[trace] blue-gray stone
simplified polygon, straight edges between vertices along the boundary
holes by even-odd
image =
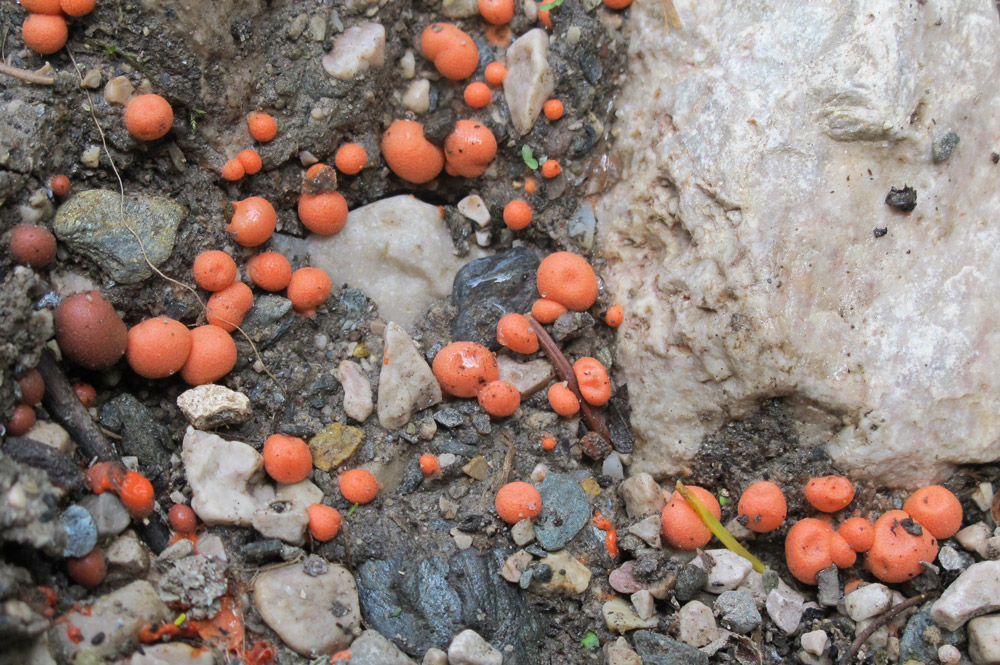
[[[459,270],[454,280],[451,300],[458,312],[451,325],[452,340],[474,341],[496,351],[500,347],[496,339],[496,324],[501,317],[509,313],[528,311],[537,297],[536,278],[539,260],[533,252],[523,247],[519,247],[491,256],[471,261]]]
[[[911,659],[925,663],[937,662],[937,652],[939,644],[951,644],[961,648],[966,642],[966,633],[963,627],[955,631],[950,631],[940,628],[941,639],[940,643],[932,644],[924,641],[923,636],[925,631],[930,625],[934,625],[930,617],[930,613],[933,602],[928,602],[915,614],[908,620],[900,639],[900,654],[898,662],[904,663]]]
[[[97,542],[97,527],[90,513],[80,505],[71,505],[60,515],[60,522],[66,534],[66,541],[63,552],[64,557],[82,557],[92,551]]]
[[[569,237],[575,241],[582,249],[589,250],[593,244],[596,223],[596,219],[592,204],[589,202],[585,202],[577,208],[569,222],[567,230]]]
[[[550,473],[545,478],[540,489],[542,508],[535,526],[536,541],[545,549],[551,552],[562,548],[590,521],[590,509],[586,494],[582,488],[570,475]]]
[[[643,665],[709,665],[709,660],[708,656],[695,647],[679,642],[661,634],[645,630],[641,630],[634,633],[634,645],[642,660]]]

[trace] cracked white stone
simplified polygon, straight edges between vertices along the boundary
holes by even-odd
[[[506,99],[513,125],[519,135],[527,134],[531,129],[544,104],[552,95],[555,89],[555,78],[548,60],[549,38],[544,29],[535,28],[522,35],[508,47],[506,57],[508,72],[503,85]]]
[[[338,36],[330,53],[322,58],[323,69],[331,76],[341,80],[350,80],[373,69],[381,68],[385,62],[385,46],[386,40],[385,29],[380,23],[366,22],[350,27]]]
[[[377,412],[380,424],[385,428],[391,430],[400,428],[408,423],[413,413],[438,403],[442,400],[441,388],[430,367],[405,330],[393,321],[386,325],[383,358],[379,379]]]

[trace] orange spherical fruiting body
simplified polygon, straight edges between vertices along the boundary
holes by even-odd
[[[568,308],[554,300],[546,298],[539,298],[533,303],[531,312],[533,317],[539,322],[545,324],[550,324],[556,321],[559,317],[568,312]]]
[[[787,504],[785,496],[780,487],[771,481],[759,481],[750,485],[744,491],[738,503],[738,516],[747,518],[747,527],[752,531],[759,533],[766,533],[777,529],[784,521],[787,514]]]
[[[352,503],[366,504],[374,500],[378,491],[378,484],[374,474],[364,469],[353,469],[340,474],[338,481],[340,492],[345,499]]]
[[[508,23],[512,20],[515,12],[515,5],[514,0],[478,0],[478,8],[481,16],[490,23],[496,25],[500,25]]]
[[[928,530],[915,522],[909,514],[901,510],[891,510],[881,516],[875,523],[875,537],[871,548],[866,555],[866,567],[881,581],[889,583],[900,583],[914,578],[922,573],[925,567],[921,562],[933,562],[938,552],[938,542]]]
[[[596,274],[591,266],[583,257],[569,252],[561,251],[549,255],[542,260],[537,271],[537,287],[541,297],[553,300],[573,311],[586,311],[596,302],[599,289]]]
[[[86,16],[94,10],[96,6],[96,0],[60,0],[60,6],[63,12],[69,16],[78,17]]]
[[[473,82],[466,87],[463,93],[463,98],[467,105],[473,108],[483,108],[489,105],[492,99],[492,94],[489,88],[485,83],[479,82]]]
[[[381,148],[382,154],[391,170],[402,179],[415,184],[422,184],[434,179],[443,169],[445,161],[443,151],[425,138],[423,126],[418,122],[406,120],[397,120],[383,134]]]
[[[264,467],[269,476],[279,483],[292,484],[300,482],[306,479],[312,469],[313,463],[312,453],[305,441],[297,437],[275,434],[269,437],[265,442],[262,452]]]
[[[181,378],[190,385],[201,385],[215,382],[227,375],[235,366],[237,359],[237,351],[235,343],[229,333],[219,326],[206,325],[191,329],[191,349],[187,359],[180,371]]]
[[[194,534],[197,528],[197,518],[195,512],[189,506],[182,504],[176,504],[170,508],[168,515],[168,519],[172,529],[177,533],[183,535],[189,535]]]
[[[825,477],[811,478],[804,489],[804,495],[807,501],[816,509],[827,513],[835,512],[845,507],[854,499],[854,487],[850,480],[842,476],[830,475]]]
[[[174,116],[171,105],[162,96],[150,93],[136,96],[127,103],[123,117],[125,126],[129,133],[134,137],[143,141],[151,141],[161,138],[167,134],[171,128]]]
[[[503,84],[507,74],[507,68],[501,62],[491,62],[485,67],[484,76],[488,84],[492,86],[498,86]]]
[[[440,73],[450,80],[461,80],[469,77],[475,72],[479,58],[478,48],[470,35],[450,23],[437,22],[428,26],[421,34],[421,48],[425,56],[433,62]]]
[[[597,359],[590,357],[583,357],[574,362],[573,369],[582,397],[590,404],[594,406],[602,406],[609,401],[612,393],[611,383],[605,368]]]
[[[28,16],[22,23],[22,38],[26,47],[42,55],[52,55],[64,47],[68,38],[68,27],[65,20],[61,15],[34,13]]]
[[[45,382],[40,372],[36,369],[31,369],[17,378],[17,383],[20,394],[19,403],[29,406],[34,406],[40,403],[45,393]]]
[[[87,588],[94,588],[100,585],[106,577],[107,570],[106,559],[103,551],[99,546],[95,546],[93,550],[83,557],[67,559],[67,572],[74,581]]]
[[[521,230],[527,227],[532,222],[533,212],[531,206],[526,202],[522,200],[512,200],[505,205],[503,212],[503,219],[506,225],[513,230]]]
[[[231,182],[239,180],[246,174],[245,168],[239,160],[234,159],[226,162],[221,169],[220,174],[223,179]]]
[[[209,325],[218,326],[227,332],[231,332],[241,325],[245,316],[253,304],[253,294],[249,287],[241,282],[236,282],[228,287],[214,293],[209,299],[206,306],[206,319]]]
[[[445,168],[449,174],[467,177],[477,177],[483,174],[496,155],[497,145],[494,135],[484,124],[471,120],[459,120],[444,142]]]
[[[447,345],[436,354],[432,364],[433,373],[446,393],[459,397],[475,397],[483,386],[499,378],[498,366],[494,354],[485,347],[474,342],[460,341]]]
[[[259,288],[269,291],[279,291],[286,288],[290,283],[293,273],[290,262],[281,253],[270,251],[252,257],[247,263],[246,270],[250,281]]]
[[[570,417],[576,415],[580,409],[580,403],[578,398],[568,386],[566,382],[560,382],[552,385],[548,390],[547,395],[549,403],[553,410],[559,415],[566,417]]]
[[[559,99],[550,99],[543,104],[543,111],[547,119],[551,121],[554,121],[562,117],[564,110],[564,105]]]
[[[277,221],[277,215],[271,203],[261,197],[253,196],[246,199],[232,203],[232,214],[227,225],[227,231],[237,243],[245,247],[255,247],[267,241],[274,233]]]
[[[335,164],[338,170],[347,175],[354,175],[361,171],[367,163],[368,157],[364,147],[356,143],[346,143],[337,150],[335,157]]]
[[[11,256],[16,263],[33,268],[42,268],[48,265],[55,259],[57,248],[56,237],[47,229],[40,226],[22,224],[14,227],[11,231],[9,238],[9,248]]]
[[[259,172],[262,168],[262,160],[258,152],[252,149],[246,149],[237,154],[236,159],[241,165],[247,175],[253,175]]]
[[[270,115],[259,111],[248,114],[247,118],[248,128],[252,137],[259,142],[268,142],[274,139],[277,135],[278,127],[276,120]]]
[[[516,313],[511,313],[502,317],[497,324],[496,339],[502,345],[518,353],[528,354],[535,353],[539,348],[539,343],[537,335],[529,322],[523,315]]]
[[[56,338],[63,353],[77,364],[92,370],[102,370],[110,368],[124,355],[127,344],[128,332],[126,326],[118,316],[113,306],[96,291],[77,293],[62,301],[54,311]]]
[[[121,482],[118,492],[119,497],[123,505],[134,518],[144,519],[153,513],[155,494],[153,486],[147,478],[137,472],[127,471]]]
[[[533,519],[539,515],[542,507],[542,500],[539,491],[527,482],[516,481],[504,485],[498,492],[495,499],[495,506],[498,516],[509,524],[514,524],[523,519]]]
[[[309,534],[313,539],[321,542],[325,542],[334,538],[339,532],[342,521],[342,517],[339,511],[335,508],[321,504],[313,504],[307,508]]]
[[[230,254],[217,250],[207,250],[197,256],[193,264],[193,277],[198,286],[208,291],[217,292],[230,286],[235,282],[238,272],[237,266]]]
[[[674,493],[661,512],[661,532],[667,543],[674,548],[684,550],[693,550],[705,546],[711,539],[712,533],[697,514],[688,504],[679,491]],[[715,497],[708,491],[698,486],[688,485],[687,489],[694,494],[718,520],[721,516],[721,508]]]
[[[950,538],[961,528],[963,513],[961,504],[956,496],[949,490],[939,485],[929,485],[919,489],[910,496],[904,504],[903,510],[930,532],[935,538],[940,539]]]
[[[186,362],[191,349],[191,334],[187,327],[178,321],[167,317],[155,317],[136,325],[129,331],[125,357],[131,368],[139,375],[151,379],[165,378],[181,370]]]
[[[324,303],[328,297],[332,288],[332,282],[330,278],[324,271],[317,268],[305,267],[294,272],[288,285],[286,294],[297,312],[307,315],[311,315],[315,309]]]
[[[425,453],[419,459],[419,465],[423,474],[428,477],[436,476],[441,471],[441,464],[437,457],[433,454]]]
[[[624,319],[624,311],[621,305],[614,305],[609,308],[605,316],[605,321],[607,325],[613,328],[619,327],[622,323]]]
[[[489,415],[499,418],[507,417],[515,413],[520,405],[520,394],[516,387],[505,381],[498,380],[486,384],[478,391],[477,398],[480,405]]]
[[[297,208],[299,218],[307,229],[319,235],[327,236],[336,234],[344,228],[348,217],[348,208],[346,200],[339,192],[325,192],[317,194],[310,194],[304,193],[300,195]]]
[[[833,564],[830,540],[833,532],[829,524],[821,520],[813,518],[806,518],[799,521],[790,528],[786,536],[785,545],[786,562],[792,575],[805,584],[817,585],[817,573]]]
[[[22,436],[30,431],[34,426],[36,422],[36,415],[33,407],[25,404],[17,404],[14,409],[10,419],[6,422],[6,430],[8,435],[15,436]]]

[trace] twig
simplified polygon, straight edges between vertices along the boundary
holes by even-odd
[[[854,658],[867,639],[879,628],[891,619],[905,610],[920,604],[939,595],[935,590],[915,596],[894,607],[873,619],[871,623],[858,635],[840,660],[838,665],[848,665]]]
[[[0,62],[0,72],[29,83],[44,85],[53,85],[55,82],[55,78],[20,68]]]
[[[551,337],[544,328],[532,315],[528,314],[527,318],[539,340],[540,346],[555,366],[561,378],[580,401],[582,411],[588,428],[610,442],[611,438],[609,428],[600,412],[583,399],[572,368],[568,360]]]
[[[67,430],[73,439],[89,459],[96,458],[100,461],[120,461],[119,457],[76,394],[68,380],[47,350],[41,354],[37,368],[43,378],[46,390],[43,399],[43,404],[53,419]]]
[[[3,453],[14,460],[39,469],[46,472],[52,484],[62,489],[72,489],[83,483],[83,476],[77,464],[66,455],[54,447],[30,438],[13,436],[7,438],[2,447]]]

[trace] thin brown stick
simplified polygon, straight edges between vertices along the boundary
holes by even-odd
[[[83,475],[74,460],[56,448],[31,438],[15,436],[11,436],[6,439],[1,448],[4,454],[17,461],[44,471],[52,484],[63,489],[71,489],[83,484]]]
[[[100,461],[120,461],[117,454],[73,389],[70,383],[48,351],[43,351],[37,367],[45,383],[43,404],[51,417],[68,431],[73,439],[89,459],[96,458]]]
[[[894,607],[875,618],[855,639],[839,661],[839,665],[847,665],[852,661],[868,638],[879,628],[894,617],[904,611],[939,595],[935,590],[915,596]]]
[[[558,346],[544,328],[532,315],[528,314],[527,318],[538,338],[541,347],[548,357],[554,364],[559,375],[580,401],[582,411],[588,428],[610,442],[611,438],[609,429],[603,417],[599,411],[583,399],[571,365]]]
[[[53,85],[55,82],[55,78],[20,68],[0,62],[0,73],[2,73],[29,83],[44,85]]]

